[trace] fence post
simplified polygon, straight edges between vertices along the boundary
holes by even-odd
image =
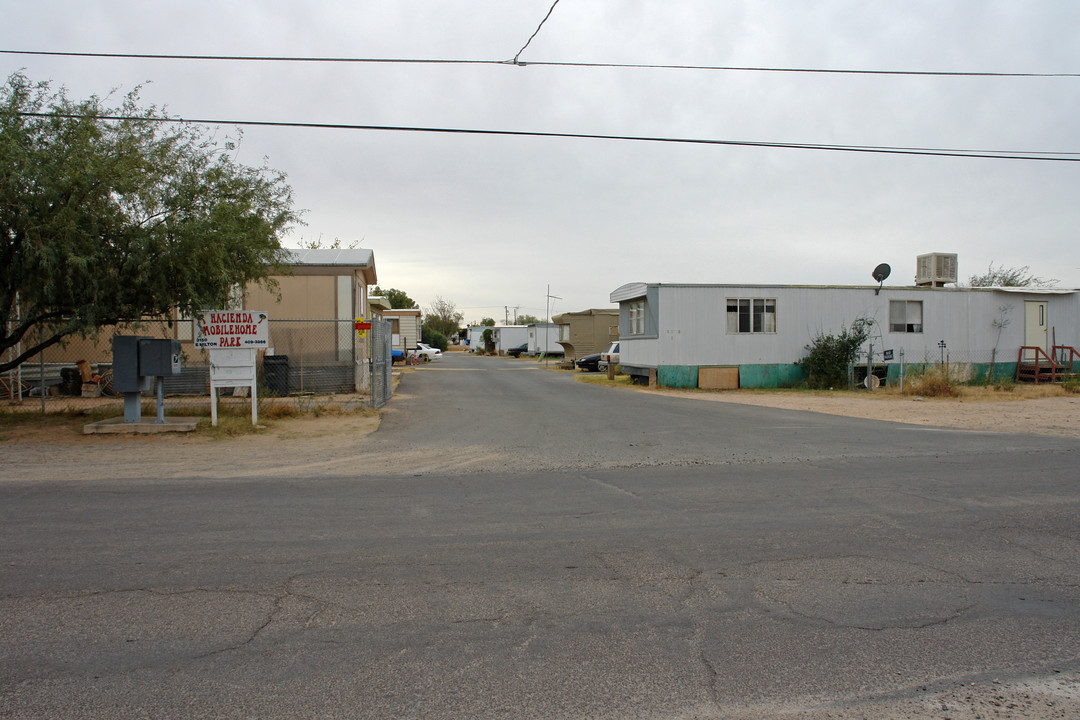
[[[899,383],[900,387],[900,394],[903,395],[904,393],[903,385],[904,377],[904,350],[902,347],[899,352],[900,366],[900,379]]]
[[[45,396],[44,347],[43,346],[39,354],[39,367],[40,371],[39,380],[39,389],[41,400],[41,411],[43,416],[46,413]],[[43,345],[43,330],[41,325],[39,325],[39,345]]]

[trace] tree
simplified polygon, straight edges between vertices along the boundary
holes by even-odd
[[[436,296],[436,298],[425,315],[423,326],[439,333],[447,338],[457,332],[464,317],[461,313],[456,311],[456,305],[452,302],[444,299],[440,296]]]
[[[485,327],[493,327],[496,325],[496,321],[492,318],[486,317],[480,321],[479,325]]]
[[[419,305],[403,291],[394,288],[390,288],[382,291],[378,285],[371,291],[371,295],[385,297],[388,301],[392,309],[409,309],[418,308]]]
[[[217,143],[200,127],[179,123],[153,107],[141,108],[137,88],[126,96],[119,108],[110,108],[97,96],[78,103],[68,99],[63,89],[54,92],[48,83],[33,83],[17,72],[0,89],[0,352],[22,343],[23,352],[0,363],[0,371],[7,370],[75,333],[89,335],[106,326],[166,315],[175,306],[188,313],[224,306],[231,288],[267,278],[284,258],[280,236],[299,220],[285,176],[266,167],[252,168],[233,162],[234,142]]]
[[[361,241],[357,240],[350,241],[347,245],[343,245],[341,238],[335,238],[331,243],[324,243],[321,234],[318,239],[312,240],[300,239],[297,244],[300,248],[307,249],[343,249],[343,247],[349,249],[356,249]]]
[[[848,369],[854,362],[858,355],[860,348],[870,335],[870,325],[867,320],[861,318],[854,321],[848,329],[841,326],[841,332],[835,335],[819,333],[806,348],[807,354],[800,362],[807,373],[809,387],[821,389],[847,386]]]
[[[532,315],[527,314],[523,315],[517,316],[516,320],[517,324],[521,325],[525,325],[538,323],[542,322],[540,319]]]
[[[968,281],[970,286],[975,287],[1048,287],[1057,283],[1057,279],[1046,279],[1030,274],[1030,266],[1007,268],[1003,266],[995,267],[991,261],[985,274],[971,276]]]

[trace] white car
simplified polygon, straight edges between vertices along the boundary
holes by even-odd
[[[608,347],[600,353],[600,358],[597,364],[599,371],[606,371],[608,365],[618,365],[620,361],[619,358],[619,342],[610,342]]]
[[[428,362],[440,359],[442,355],[441,350],[424,343],[417,343],[416,348],[409,351],[411,356],[423,361]]]

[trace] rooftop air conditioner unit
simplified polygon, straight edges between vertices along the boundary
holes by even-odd
[[[919,286],[941,287],[948,283],[957,283],[957,253],[930,253],[917,256],[917,269],[915,284]]]

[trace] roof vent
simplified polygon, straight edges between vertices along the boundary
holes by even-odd
[[[917,268],[915,284],[921,287],[942,287],[947,283],[957,283],[957,253],[929,253],[917,256]]]

